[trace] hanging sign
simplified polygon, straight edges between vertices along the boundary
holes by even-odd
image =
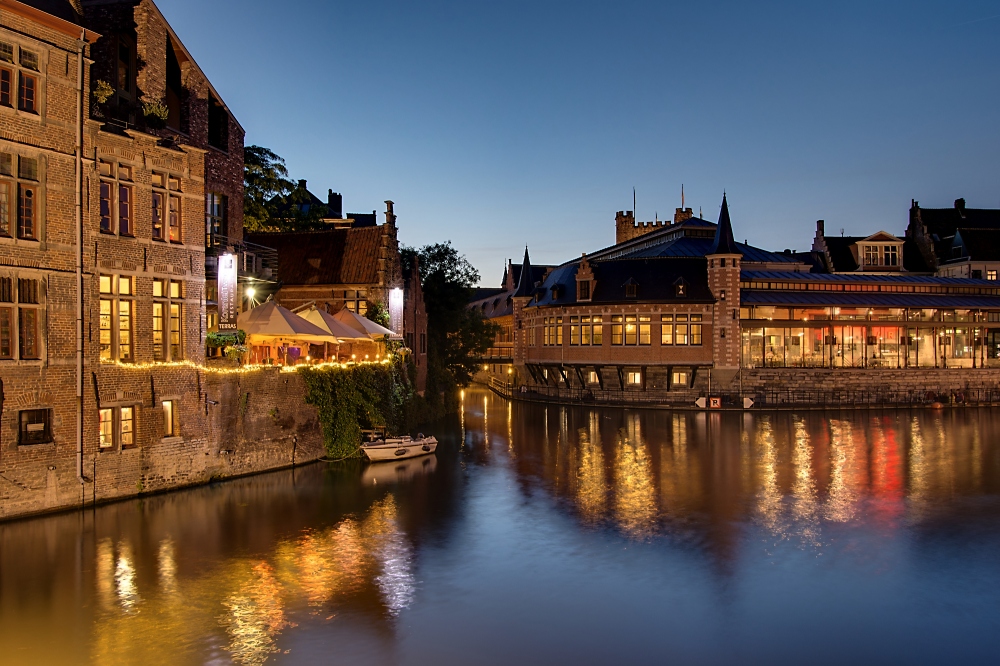
[[[221,331],[235,331],[239,327],[237,322],[239,313],[238,300],[237,269],[236,255],[226,253],[218,257],[218,271],[217,275],[219,323],[217,328]]]

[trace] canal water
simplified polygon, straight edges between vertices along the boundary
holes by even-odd
[[[727,413],[594,409],[512,404],[475,388],[464,393],[461,414],[432,428],[442,442],[435,456],[376,467],[354,463],[320,464],[66,514],[0,524],[0,663],[331,664],[996,663],[1000,648],[1000,412],[991,410]]]

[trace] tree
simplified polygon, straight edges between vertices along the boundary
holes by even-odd
[[[328,206],[316,202],[304,187],[296,186],[289,176],[284,159],[269,149],[254,145],[244,148],[244,228],[249,231],[292,231],[324,228],[323,218],[328,215]]]
[[[449,242],[426,245],[420,249],[401,247],[402,260],[405,268],[412,268],[414,258],[418,257],[428,323],[428,395],[432,397],[436,395],[454,393],[454,389],[468,384],[476,371],[479,361],[491,345],[498,328],[495,324],[485,319],[479,311],[467,307],[473,288],[481,278],[478,272]]]
[[[269,230],[272,226],[273,201],[278,197],[285,197],[294,190],[294,185],[288,177],[288,172],[283,159],[269,149],[255,145],[244,148],[244,228],[250,231],[258,231]]]

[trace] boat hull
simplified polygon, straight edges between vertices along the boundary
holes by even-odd
[[[371,462],[376,462],[396,460],[404,460],[434,453],[438,442],[433,436],[418,440],[379,442],[364,445],[360,448]]]

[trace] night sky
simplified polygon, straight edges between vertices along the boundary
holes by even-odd
[[[413,245],[449,240],[475,264],[487,286],[499,283],[506,257],[519,258],[526,243],[536,263],[558,263],[613,243],[615,211],[631,208],[635,186],[639,220],[671,217],[684,183],[687,205],[715,221],[724,189],[728,194],[735,235],[768,249],[808,249],[819,218],[831,234],[865,235],[881,229],[902,235],[911,198],[925,207],[944,207],[965,196],[969,207],[1000,207],[1000,35],[1000,6],[996,2],[678,3],[487,2],[415,3],[225,0],[156,0],[173,27],[246,130],[246,143],[267,146],[286,159],[293,179],[308,178],[310,190],[324,199],[328,188],[342,192],[348,212],[384,211],[383,199],[395,200],[401,241]]]

